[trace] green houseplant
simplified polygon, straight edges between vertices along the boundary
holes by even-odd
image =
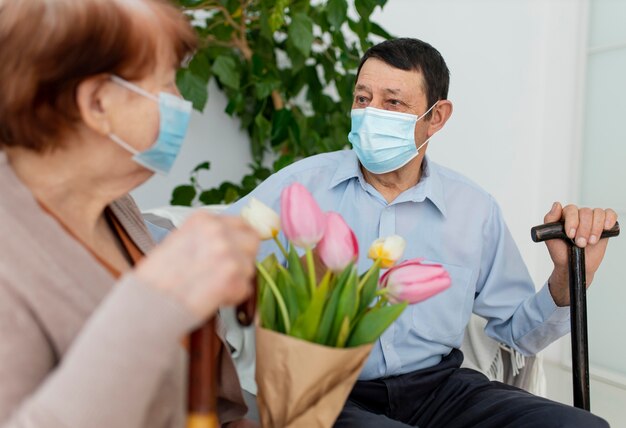
[[[184,97],[192,101],[195,109],[202,111],[208,99],[208,82],[212,77],[229,100],[225,113],[237,117],[248,134],[252,159],[249,173],[242,178],[240,183],[225,182],[213,188],[203,188],[198,179],[198,172],[211,168],[209,161],[201,162],[191,173],[189,182],[174,189],[171,201],[172,205],[231,203],[248,193],[272,173],[300,158],[345,147],[350,126],[350,112],[355,73],[360,56],[373,44],[372,36],[385,39],[391,36],[369,18],[377,7],[383,7],[387,0],[354,0],[355,18],[350,17],[347,0],[332,0],[313,2],[306,0],[175,0],[190,15],[203,43],[188,65],[177,74],[177,84]]]

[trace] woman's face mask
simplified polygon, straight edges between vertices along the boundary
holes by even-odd
[[[113,133],[108,134],[109,138],[128,151],[133,154],[133,160],[148,169],[165,175],[169,173],[180,151],[190,120],[192,107],[192,103],[172,94],[165,92],[160,92],[158,97],[146,91],[140,87],[117,76],[113,75],[110,80],[138,94],[148,98],[158,103],[160,116],[160,125],[158,137],[154,145],[145,151],[139,151]]]
[[[406,113],[396,112],[369,107],[362,109],[355,109],[351,110],[352,128],[348,138],[362,165],[369,171],[375,174],[382,174],[397,170],[408,163],[418,155],[420,150],[429,140],[416,147],[414,132],[416,123],[425,116],[437,105],[438,101],[421,116]]]

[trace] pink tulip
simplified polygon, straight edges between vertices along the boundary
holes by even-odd
[[[317,244],[321,239],[324,233],[326,223],[324,214],[312,196],[304,186],[299,183],[294,183],[283,190],[281,196],[281,216],[282,228],[287,238],[297,246],[305,248],[311,248]]]
[[[386,294],[390,302],[395,303],[406,301],[411,304],[420,302],[433,296],[450,287],[451,280],[446,270],[440,264],[422,264],[420,259],[412,259],[395,266],[388,270],[380,279],[380,285],[388,290]]]
[[[323,263],[333,272],[338,273],[342,271],[352,262],[358,258],[358,243],[354,233],[339,214],[334,212],[330,212],[326,214],[326,229],[322,239],[317,246],[318,253]]]

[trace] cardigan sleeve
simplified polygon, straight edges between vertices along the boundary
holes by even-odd
[[[61,362],[56,367],[54,353],[42,329],[25,304],[0,282],[0,399],[0,427],[5,428],[140,427],[163,373],[170,364],[180,346],[180,339],[200,321],[170,297],[137,281],[131,274],[124,277],[91,316]]]

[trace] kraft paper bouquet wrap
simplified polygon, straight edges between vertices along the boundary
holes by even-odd
[[[450,277],[441,265],[423,264],[419,258],[398,263],[406,246],[404,239],[396,235],[376,240],[369,248],[368,256],[373,262],[368,271],[358,274],[356,264],[359,251],[356,236],[339,214],[332,212],[324,213],[303,185],[295,183],[282,191],[280,215],[253,197],[241,214],[259,233],[263,239],[273,239],[277,245],[277,253],[258,263],[258,307],[259,319],[256,336],[256,379],[258,387],[258,403],[262,426],[268,428],[295,427],[312,428],[333,426],[368,356],[374,342],[408,305],[424,300],[450,287]],[[277,237],[281,229],[289,243],[286,248]],[[381,277],[381,269],[388,269]]]

